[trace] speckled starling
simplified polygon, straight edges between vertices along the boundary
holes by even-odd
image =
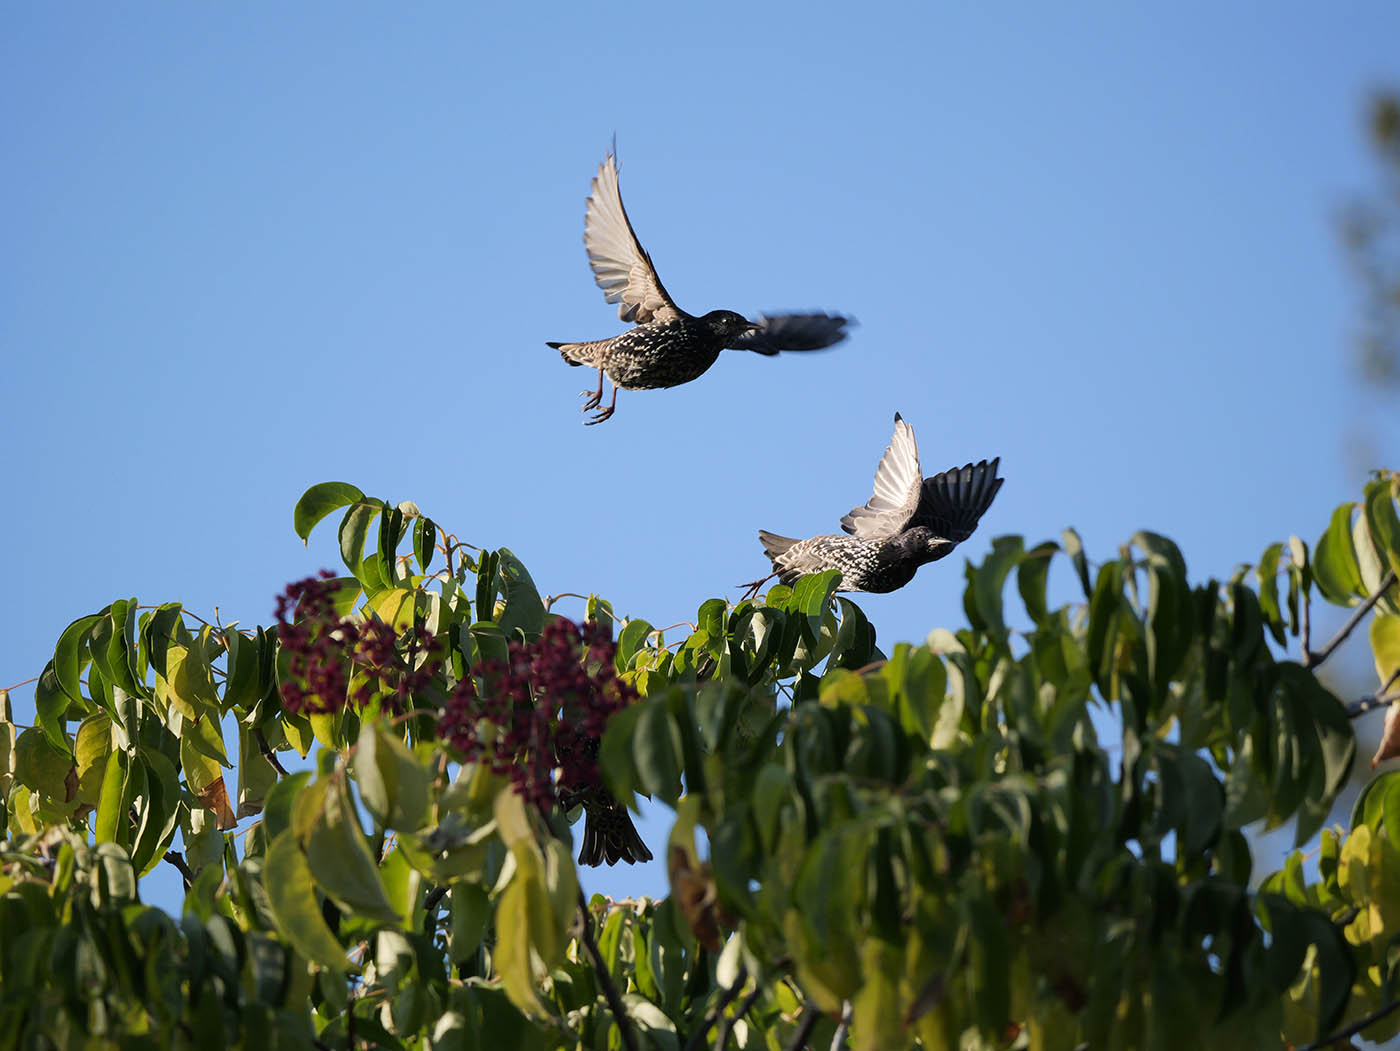
[[[877,468],[871,500],[842,517],[841,526],[847,535],[827,535],[798,540],[759,530],[760,540],[776,572],[750,585],[753,594],[773,575],[788,585],[803,575],[835,568],[842,572],[840,590],[884,593],[896,590],[910,582],[919,566],[945,557],[961,542],[970,537],[1004,481],[996,476],[999,458],[945,471],[923,479],[913,429],[896,413],[893,438]]]
[[[637,239],[620,196],[616,156],[610,150],[595,177],[587,203],[584,242],[594,276],[608,303],[619,303],[619,317],[638,326],[611,338],[588,342],[549,342],[569,364],[599,369],[597,390],[580,392],[588,397],[582,411],[600,410],[586,422],[594,425],[613,415],[618,387],[635,390],[674,387],[702,375],[726,348],[748,350],[771,356],[783,351],[818,350],[845,339],[848,317],[815,313],[762,316],[754,322],[733,311],[715,310],[697,318],[677,307],[657,275],[650,258]],[[605,374],[613,383],[612,401],[601,410]]]

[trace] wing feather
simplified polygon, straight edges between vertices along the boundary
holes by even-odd
[[[596,280],[608,303],[619,303],[619,315],[622,320],[642,324],[652,321],[676,320],[681,314],[659,279],[649,256],[638,241],[620,196],[618,169],[615,153],[609,151],[594,178],[587,202],[584,241],[589,261]]]
[[[853,509],[841,519],[841,526],[846,533],[862,538],[875,539],[894,535],[903,531],[917,510],[921,492],[922,476],[913,429],[896,412],[893,437],[876,470],[872,497],[864,506]]]

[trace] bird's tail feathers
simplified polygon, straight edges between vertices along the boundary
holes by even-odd
[[[766,554],[771,560],[775,560],[795,544],[799,543],[797,539],[774,534],[765,530],[759,530],[759,538]]]
[[[558,350],[564,361],[571,366],[584,366],[598,367],[598,359],[608,340],[601,340],[588,342],[546,342],[545,346]]]

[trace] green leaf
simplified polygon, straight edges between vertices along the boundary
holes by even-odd
[[[1077,532],[1072,529],[1065,529],[1062,533],[1063,550],[1070,558],[1086,598],[1090,598],[1093,594],[1087,558],[1084,551],[1082,541]]]
[[[69,773],[74,770],[74,760],[67,750],[59,751],[41,729],[31,728],[20,733],[15,746],[15,778],[22,784],[37,792],[43,797],[61,804],[66,802],[67,789],[66,783]]]
[[[1060,546],[1052,541],[1046,541],[1025,552],[1017,568],[1017,580],[1018,590],[1028,614],[1037,626],[1043,626],[1049,617],[1046,600],[1048,571],[1054,554],[1060,550]]]
[[[354,764],[354,769],[362,801],[380,827],[413,832],[422,825],[428,809],[430,778],[428,772],[400,738],[386,732],[377,724],[367,723],[362,726]]]
[[[328,894],[359,915],[372,920],[393,923],[398,920],[398,914],[389,901],[380,879],[378,869],[359,824],[343,780],[337,780],[328,789],[320,819],[313,824],[307,837],[306,858],[317,884]]]
[[[269,904],[279,932],[305,957],[339,974],[345,974],[351,969],[344,950],[326,925],[316,898],[312,873],[306,857],[292,832],[288,829],[270,842],[264,862],[263,877]]]
[[[466,882],[458,882],[451,887],[450,895],[451,921],[449,951],[453,963],[461,963],[474,955],[482,941],[491,912],[490,902],[485,890]]]
[[[1369,526],[1370,537],[1382,561],[1388,564],[1390,568],[1400,574],[1400,519],[1397,515],[1395,505],[1395,493],[1398,481],[1390,477],[1381,477],[1366,484],[1364,512]]]
[[[57,644],[52,664],[60,688],[72,701],[82,701],[80,678],[82,670],[91,659],[90,655],[86,654],[84,644],[91,629],[98,619],[96,614],[74,620],[64,631]]]
[[[1353,540],[1351,520],[1355,504],[1347,503],[1337,507],[1332,516],[1329,526],[1315,546],[1312,568],[1317,585],[1327,600],[1337,605],[1354,605],[1358,595],[1363,595],[1360,569]]]
[[[1283,547],[1282,543],[1274,543],[1268,547],[1260,558],[1256,571],[1260,607],[1267,627],[1279,645],[1284,645],[1286,640],[1282,611],[1279,600],[1278,581],[1278,569]]]
[[[1379,682],[1384,686],[1392,681],[1393,677],[1400,672],[1400,615],[1376,613],[1370,625],[1370,641]]]
[[[501,548],[497,553],[500,559],[499,570],[505,597],[505,605],[499,621],[501,629],[509,639],[519,630],[527,639],[535,639],[543,629],[545,616],[544,606],[537,589],[523,563],[507,548]]]
[[[338,482],[327,482],[315,485],[306,491],[298,501],[294,510],[294,529],[298,537],[307,541],[312,530],[321,520],[339,508],[366,500],[364,494],[356,487],[348,483]]]
[[[436,527],[432,520],[420,516],[414,523],[414,551],[422,572],[426,573],[435,551],[436,535]]]
[[[546,967],[552,965],[562,948],[562,935],[556,931],[552,905],[544,877],[542,856],[532,843],[518,842],[510,849],[515,861],[515,872],[499,898],[496,916],[497,941],[495,946],[494,963],[510,1000],[521,1011],[530,1017],[543,1018],[549,1013],[538,993],[534,956]]]
[[[674,806],[681,793],[679,756],[683,753],[679,730],[674,726],[667,706],[660,701],[643,703],[632,737],[632,750],[640,789]]]
[[[371,504],[360,503],[351,508],[342,519],[338,532],[338,541],[343,563],[355,578],[364,583],[366,587],[376,590],[382,586],[382,580],[377,572],[370,578],[364,573],[364,547],[370,526],[377,516],[378,508]]]
[[[51,660],[41,674],[35,688],[34,697],[36,712],[36,721],[55,748],[66,752],[69,748],[65,726],[65,715],[71,703],[70,698],[61,688]]]

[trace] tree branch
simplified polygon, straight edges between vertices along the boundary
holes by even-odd
[[[1302,644],[1303,666],[1309,669],[1315,668],[1326,660],[1360,623],[1389,588],[1396,583],[1397,577],[1394,568],[1386,570],[1376,589],[1357,609],[1332,639],[1316,655],[1307,651],[1307,641],[1305,635]]]
[[[835,1031],[831,1045],[831,1051],[841,1051],[845,1047],[854,1009],[850,1001],[844,1001],[840,1021]]]
[[[1371,711],[1386,706],[1392,702],[1400,699],[1400,691],[1393,693],[1389,692],[1391,688],[1400,678],[1400,669],[1397,669],[1374,694],[1363,697],[1347,706],[1347,714],[1348,718],[1354,719]]]
[[[609,971],[601,956],[593,937],[591,915],[581,887],[578,892],[578,900],[581,917],[580,939],[589,956],[614,1018],[625,1051],[639,1051],[635,1036],[620,996]]]
[[[725,1051],[733,1026],[752,1008],[762,991],[762,986],[755,981],[755,988],[740,1004],[734,1014],[723,1018],[720,1024],[714,1046],[714,1051]]]
[[[821,1016],[821,1011],[809,1005],[802,1014],[800,1023],[786,1047],[785,1051],[804,1051],[810,1036]]]
[[[1371,1014],[1348,1026],[1317,1041],[1299,1047],[1297,1051],[1320,1051],[1360,1033],[1363,1029],[1387,1016],[1400,1007],[1400,1000],[1394,1000]]]
[[[289,774],[286,769],[282,767],[274,752],[270,747],[260,726],[254,732],[261,754],[277,772],[281,776],[285,777]]]
[[[708,1032],[722,1015],[727,1007],[739,993],[748,978],[746,967],[741,965],[733,984],[724,991],[719,1000],[706,1014],[699,1027],[690,1037],[684,1046],[684,1051],[697,1051],[704,1046]]]
[[[195,875],[188,865],[183,855],[178,852],[171,850],[164,853],[163,860],[171,864],[178,869],[181,874],[185,891],[188,892],[192,887]]]

